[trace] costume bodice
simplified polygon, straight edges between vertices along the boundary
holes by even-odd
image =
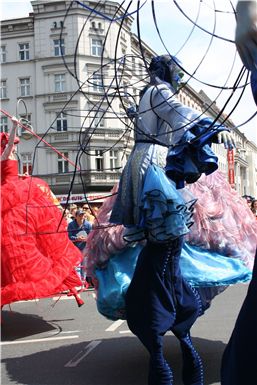
[[[155,140],[167,147],[178,142],[186,131],[192,127],[196,123],[203,118],[203,115],[199,112],[180,103],[172,90],[166,83],[158,85],[150,86],[146,91],[140,101],[139,106],[139,114],[136,125],[136,141],[149,140],[155,142]]]

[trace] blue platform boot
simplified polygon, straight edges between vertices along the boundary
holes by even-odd
[[[198,353],[194,347],[191,340],[189,332],[185,337],[179,338],[182,351],[183,360],[183,364],[182,375],[184,385],[204,385],[203,378],[203,366],[202,361]]]

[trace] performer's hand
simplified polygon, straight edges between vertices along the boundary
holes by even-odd
[[[13,115],[11,119],[13,123],[13,127],[16,128],[19,122],[19,120],[14,116]]]
[[[230,150],[236,147],[234,140],[230,132],[226,131],[221,131],[223,132],[218,133],[217,138],[218,136],[218,142],[219,144],[223,143],[225,148]]]
[[[242,61],[247,69],[252,71],[257,68],[257,0],[250,1],[238,1],[237,8],[237,24],[235,37],[235,41],[237,49]]]

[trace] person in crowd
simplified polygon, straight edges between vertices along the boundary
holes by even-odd
[[[78,209],[78,208],[76,204],[71,204],[69,208],[70,214],[71,219],[74,220],[75,218],[75,213]]]
[[[253,198],[249,195],[245,195],[241,197],[244,198],[249,208],[251,209],[252,200],[255,198]]]
[[[257,200],[253,199],[255,200],[252,200],[251,205],[251,210],[256,217],[257,220]]]
[[[92,228],[92,224],[88,221],[85,218],[85,212],[81,209],[77,209],[75,212],[75,217],[68,225],[68,232],[69,238],[74,244],[81,252],[83,256],[84,256],[83,252],[86,246],[87,236],[91,230]],[[79,269],[82,280],[85,280],[86,278],[84,273],[84,269],[82,265],[80,265]]]
[[[257,385],[257,372],[256,368],[257,352],[257,249],[256,251],[255,261],[252,278],[249,286],[246,297],[241,308],[233,331],[225,350],[222,358],[221,373],[221,385]],[[257,103],[257,0],[250,1],[238,1],[236,10],[237,12],[237,25],[236,29],[235,40],[238,51],[243,63],[247,69],[251,71],[251,83],[253,95],[256,105]]]
[[[69,209],[63,209],[65,210],[64,215],[65,219],[66,219],[68,225],[71,221],[72,223],[72,220]]]
[[[82,251],[85,247],[86,245],[87,234],[91,231],[92,227],[92,226],[85,218],[85,214],[83,210],[82,209],[78,209],[75,213],[75,218],[69,223],[68,228],[69,237],[70,239],[75,245],[78,248]]]
[[[93,216],[93,212],[92,208],[90,208],[88,204],[84,204],[82,208],[85,213],[85,217],[88,222],[93,223],[95,218],[94,214]]]
[[[97,216],[99,209],[99,207],[98,206],[94,206],[93,209],[94,215]]]

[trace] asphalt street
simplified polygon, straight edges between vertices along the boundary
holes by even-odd
[[[1,385],[7,385],[13,384],[20,385],[147,385],[148,354],[134,335],[129,331],[125,321],[118,321],[114,322],[106,319],[97,312],[93,291],[80,294],[85,303],[81,308],[77,307],[76,301],[69,297],[53,298],[27,302],[20,302],[4,307],[2,312],[1,373]],[[215,299],[206,314],[199,318],[192,329],[192,335],[195,346],[203,359],[205,370],[205,385],[219,385],[219,372],[221,356],[228,340],[247,289],[247,285],[237,285],[226,290]],[[166,334],[165,339],[165,355],[173,369],[175,380],[174,385],[182,385],[180,372],[181,368],[181,355],[178,343],[172,334]]]

